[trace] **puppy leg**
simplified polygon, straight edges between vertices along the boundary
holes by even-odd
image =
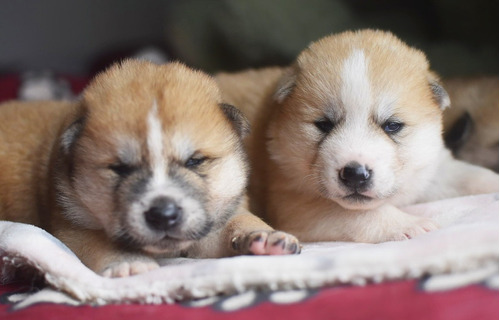
[[[313,211],[307,209],[307,207],[295,208],[308,215],[307,219],[300,218],[294,220],[293,215],[288,219],[282,219],[278,226],[283,229],[296,235],[300,240],[305,242],[326,241],[350,241],[372,243],[378,243],[387,241],[402,240],[409,239],[433,230],[438,228],[437,224],[430,219],[423,217],[414,216],[406,213],[391,205],[384,205],[374,210],[362,211],[349,210],[341,208],[340,206],[332,208],[331,204],[320,208],[316,206]]]
[[[301,248],[299,242],[295,236],[281,231],[276,231],[256,216],[252,214],[245,209],[241,208],[238,213],[231,218],[221,230],[213,233],[200,241],[193,250],[194,255],[198,257],[224,257],[238,255],[273,255],[296,254],[300,253]]]
[[[143,273],[159,268],[159,265],[157,261],[147,256],[139,254],[121,254],[120,257],[115,256],[116,260],[110,263],[109,262],[103,270],[101,267],[102,272],[99,273],[105,277],[125,277],[129,276]]]
[[[138,252],[127,251],[119,247],[110,240],[103,231],[83,229],[64,229],[54,234],[71,249],[80,259],[85,265],[97,273],[107,277],[124,277],[149,271],[159,267],[157,261],[148,255]]]
[[[360,214],[354,221],[352,225],[347,224],[346,229],[351,232],[353,240],[357,242],[363,242],[376,243],[388,241],[392,241],[407,240],[434,230],[438,229],[438,225],[432,219],[411,215],[391,205],[386,205],[371,211],[359,213],[353,212],[349,214],[356,215]]]

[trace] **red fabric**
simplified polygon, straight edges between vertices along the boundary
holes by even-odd
[[[402,281],[361,287],[326,288],[321,290],[308,299],[299,303],[280,305],[265,301],[251,307],[231,312],[220,311],[211,306],[197,308],[184,306],[179,304],[167,305],[115,305],[99,307],[82,306],[74,307],[52,304],[40,304],[17,311],[12,311],[10,305],[0,305],[0,319],[91,319],[95,320],[148,319],[226,319],[249,320],[284,319],[288,320],[301,319],[367,319],[442,320],[481,319],[486,320],[499,318],[499,300],[498,291],[491,290],[478,285],[449,291],[433,293],[419,291],[417,281]],[[0,290],[4,302],[6,293],[19,290],[19,286],[2,286]]]
[[[0,77],[0,102],[3,101],[7,100],[14,99],[17,97],[17,92],[20,82],[20,80],[18,76],[14,75],[10,75],[6,76]]]

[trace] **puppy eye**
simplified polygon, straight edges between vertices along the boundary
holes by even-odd
[[[383,130],[388,134],[394,134],[398,132],[403,128],[404,124],[399,122],[393,121],[386,121],[382,126]]]
[[[334,123],[330,120],[326,118],[322,118],[322,119],[315,121],[314,124],[321,132],[325,133],[325,134],[330,132],[334,127]]]
[[[113,171],[116,174],[122,177],[128,176],[136,170],[136,166],[135,168],[134,166],[122,163],[116,163],[118,164],[113,164],[109,166],[109,169]]]
[[[185,162],[185,167],[190,169],[194,169],[201,165],[201,164],[207,160],[207,158],[206,157],[194,156],[190,158]]]

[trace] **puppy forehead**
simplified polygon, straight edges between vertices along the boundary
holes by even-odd
[[[137,117],[133,123],[122,122],[107,128],[113,147],[119,154],[121,158],[135,156],[140,152],[143,158],[152,163],[163,163],[170,160],[185,160],[197,152],[205,156],[219,157],[234,151],[237,138],[230,125],[217,105],[204,106],[203,108],[169,108],[154,99],[145,118]]]
[[[108,145],[115,148],[123,143],[117,144],[116,140],[122,140],[126,137],[130,137],[140,142],[142,147],[147,146],[146,139],[150,131],[153,117],[160,130],[154,130],[157,137],[159,131],[165,144],[173,140],[177,145],[189,145],[187,141],[196,146],[227,144],[228,138],[232,133],[230,125],[224,116],[219,106],[221,99],[219,90],[214,80],[210,77],[200,72],[194,71],[180,64],[175,63],[159,66],[145,62],[135,61],[127,61],[120,65],[116,65],[96,78],[85,91],[83,101],[87,118],[87,130],[98,140],[108,141]],[[167,152],[173,149],[167,146],[163,149]]]
[[[298,62],[299,66],[304,66],[300,69],[312,69],[330,71],[340,71],[345,61],[351,57],[354,52],[362,51],[366,58],[371,61],[370,66],[373,74],[379,75],[386,74],[398,76],[408,76],[409,71],[418,72],[427,71],[429,67],[428,61],[422,52],[408,46],[391,33],[371,30],[364,30],[356,32],[347,32],[323,38],[318,41],[313,43],[299,55]],[[330,73],[329,76],[333,76],[338,75],[338,73]]]
[[[299,56],[298,61],[299,74],[298,79],[298,87],[308,91],[301,98],[320,108],[348,108],[348,110],[371,109],[375,116],[382,117],[393,112],[399,108],[415,104],[415,102],[430,98],[427,81],[428,63],[423,53],[406,45],[390,33],[366,30],[358,32],[349,32],[324,38],[314,43]]]
[[[116,122],[117,125],[141,122],[146,119],[154,101],[158,103],[158,113],[161,118],[175,118],[186,114],[189,115],[198,111],[202,112],[206,109],[213,109],[221,100],[221,96],[215,81],[207,75],[190,69],[178,63],[171,63],[159,66],[151,63],[131,60],[115,65],[95,78],[83,93],[83,105],[89,117],[95,117],[94,121],[97,125],[100,119],[105,123]]]

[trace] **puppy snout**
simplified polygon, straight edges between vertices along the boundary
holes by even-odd
[[[160,231],[164,231],[173,227],[177,225],[181,219],[182,212],[182,208],[178,206],[174,200],[170,198],[166,197],[158,197],[152,201],[150,208],[144,212],[146,222],[150,228],[156,230]]]
[[[371,178],[372,174],[371,170],[367,168],[367,167],[356,162],[350,162],[344,167],[339,171],[339,177],[343,184],[350,188],[359,188],[367,185]]]

